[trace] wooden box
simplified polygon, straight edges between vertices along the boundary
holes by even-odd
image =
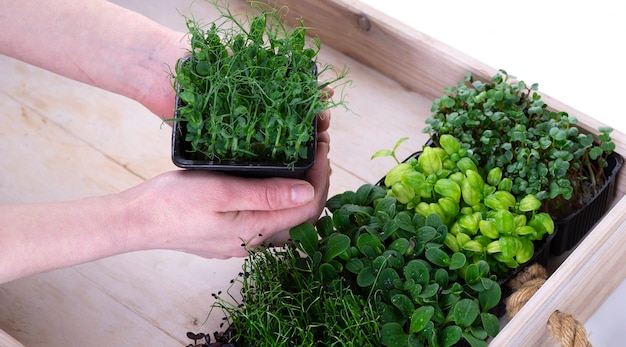
[[[0,285],[0,346],[54,346],[89,345],[176,346],[189,344],[186,331],[212,332],[220,329],[221,317],[213,316],[206,320],[212,301],[211,293],[227,289],[231,278],[239,272],[241,260],[209,260],[169,251],[151,251],[117,256]],[[323,45],[321,58],[339,68],[348,67],[353,84],[344,95],[351,111],[334,110],[331,128],[333,172],[330,195],[351,190],[366,182],[376,182],[394,163],[381,159],[372,162],[369,157],[377,150],[391,147],[399,137],[408,136],[411,140],[401,148],[399,156],[406,156],[426,141],[428,135],[421,133],[432,102],[446,87],[454,85],[469,71],[479,78],[491,78],[496,69],[454,49],[366,5],[354,0],[278,0],[277,6],[289,6],[288,20],[300,17],[311,27],[310,34],[321,37]],[[150,113],[131,101],[79,84],[0,55],[8,82],[0,85],[1,105],[11,121],[0,140],[14,148],[0,159],[0,165],[6,173],[0,181],[0,198],[7,203],[70,199],[115,192],[134,185],[163,171],[176,169],[170,161],[170,133]],[[577,249],[570,254],[518,315],[504,326],[500,334],[491,342],[491,346],[534,346],[557,345],[546,325],[549,315],[556,310],[569,313],[585,322],[626,277],[626,268],[621,262],[626,234],[626,189],[623,169],[619,178],[614,206]],[[144,5],[118,0],[121,5],[130,6],[162,23],[184,31],[184,21],[177,11],[191,11],[209,21],[217,15],[209,4],[174,1],[156,10],[147,0]],[[583,129],[594,134],[600,122],[544,94],[543,99],[555,108],[577,116]],[[626,155],[626,136],[617,130],[613,135],[619,154]],[[64,165],[58,153],[88,159],[86,164]],[[41,161],[25,162],[20,158],[38,151]],[[234,11],[246,11],[246,3],[238,0],[230,5]],[[84,117],[81,121],[69,121],[69,116]],[[149,148],[142,147],[138,137],[150,144]]]

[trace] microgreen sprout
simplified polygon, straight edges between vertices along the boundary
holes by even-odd
[[[213,5],[220,10],[221,16],[209,25],[204,25],[193,18],[187,18],[190,46],[189,57],[180,60],[176,67],[175,74],[177,93],[180,103],[176,110],[177,118],[186,128],[186,141],[191,144],[190,152],[213,161],[238,160],[263,162],[272,161],[291,165],[309,156],[308,145],[315,137],[315,127],[316,115],[320,112],[344,103],[327,97],[324,87],[344,79],[348,73],[345,69],[338,73],[329,65],[320,64],[316,59],[321,48],[321,40],[314,38],[307,43],[307,28],[302,21],[290,28],[283,22],[282,11],[253,1],[254,14],[235,15],[227,7],[215,1]],[[319,82],[317,77],[327,77],[331,74],[332,78]]]
[[[386,157],[391,156],[398,165],[400,162],[396,155],[396,151],[402,143],[408,140],[410,138],[406,137],[401,137],[395,144],[392,150],[384,149],[379,150],[372,155],[370,159],[373,159],[381,157]]]
[[[608,164],[607,159],[616,147],[609,136],[613,129],[608,127],[599,128],[599,135],[595,141],[593,135],[580,131],[577,118],[565,112],[552,110],[542,99],[538,91],[538,84],[527,85],[524,81],[518,81],[501,69],[490,81],[484,82],[477,79],[469,72],[455,87],[445,88],[443,96],[433,102],[431,116],[427,119],[424,131],[430,134],[434,142],[438,143],[440,135],[447,134],[455,136],[470,153],[480,168],[488,171],[496,167],[501,168],[504,176],[512,179],[511,191],[519,198],[531,193],[544,202],[543,209],[557,219],[562,218],[581,208],[602,188],[606,178],[604,171]]]

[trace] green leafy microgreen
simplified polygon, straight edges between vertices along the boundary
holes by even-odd
[[[395,153],[404,138],[391,150],[378,151],[373,157],[391,156],[397,161],[379,185],[364,184],[355,191],[347,191],[329,198],[325,206],[329,213],[321,217],[315,225],[304,224],[292,229],[290,235],[293,243],[274,251],[269,248],[251,252],[242,279],[245,306],[220,305],[238,325],[241,340],[287,341],[292,345],[334,344],[349,341],[359,345],[394,347],[407,346],[453,346],[463,341],[474,347],[487,345],[486,340],[499,332],[499,318],[491,312],[502,303],[501,283],[515,269],[531,260],[535,253],[535,244],[554,232],[556,224],[542,203],[547,198],[572,196],[575,191],[567,177],[572,168],[588,174],[596,169],[572,160],[582,156],[600,163],[612,147],[608,128],[602,128],[597,142],[576,128],[577,119],[562,113],[549,111],[537,92],[537,84],[509,83],[507,74],[502,72],[486,83],[474,80],[470,73],[458,86],[446,89],[445,95],[433,103],[433,116],[428,120],[434,141],[414,157],[398,163]],[[472,127],[482,127],[485,122],[492,122],[479,136],[474,136]],[[239,146],[239,141],[230,140],[229,146]],[[288,71],[277,69],[276,74],[285,75]],[[470,132],[457,131],[465,126]],[[246,110],[237,111],[242,118]],[[523,121],[529,115],[535,120]],[[271,126],[281,127],[276,120]],[[203,65],[198,73],[206,71]]]
[[[435,144],[444,148],[448,146],[446,137],[451,135],[459,140],[461,148],[466,148],[477,165],[486,171],[500,167],[503,179],[509,179],[506,184],[511,187],[506,190],[518,196],[533,195],[542,201],[542,210],[559,219],[578,209],[593,197],[603,185],[608,155],[616,149],[610,137],[611,127],[598,127],[599,133],[595,141],[591,134],[582,133],[577,126],[578,120],[565,112],[552,110],[540,97],[537,84],[528,85],[501,70],[487,82],[477,81],[470,72],[454,87],[445,88],[442,96],[434,101],[424,131],[430,134]]]
[[[329,64],[322,65],[316,60],[322,43],[316,38],[310,40],[311,47],[307,46],[306,34],[307,28],[302,21],[290,28],[284,23],[282,11],[254,2],[254,14],[234,15],[227,6],[214,1],[213,5],[220,11],[221,16],[209,25],[204,25],[192,17],[186,19],[190,45],[189,56],[177,64],[174,76],[178,95],[182,103],[176,106],[177,120],[186,129],[188,141],[195,156],[203,156],[209,160],[240,160],[261,162],[272,161],[292,166],[300,160],[308,157],[308,145],[314,138],[316,115],[322,111],[343,104],[343,100],[335,101],[327,96],[323,86],[331,84],[336,85],[347,76],[347,69],[337,73]],[[318,77],[327,78],[318,84]]]

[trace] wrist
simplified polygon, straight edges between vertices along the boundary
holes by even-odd
[[[153,46],[152,52],[145,54],[141,59],[145,60],[143,64],[138,64],[136,72],[138,76],[133,80],[135,81],[133,89],[128,96],[142,104],[149,110],[162,119],[168,119],[173,118],[175,105],[175,90],[173,77],[178,60],[184,56],[188,51],[183,33],[170,30],[161,30],[156,32],[152,42],[157,42]]]

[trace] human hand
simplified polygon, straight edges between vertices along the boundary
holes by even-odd
[[[173,249],[210,258],[222,258],[247,256],[247,248],[253,248],[263,243],[282,244],[288,240],[288,229],[306,221],[315,223],[325,205],[328,193],[330,170],[328,155],[330,141],[327,131],[330,120],[330,112],[326,111],[319,114],[317,152],[314,166],[307,172],[306,180],[282,178],[269,178],[263,179],[238,177],[214,172],[181,170],[168,172],[120,194],[127,203],[128,212],[129,247],[135,249]]]

